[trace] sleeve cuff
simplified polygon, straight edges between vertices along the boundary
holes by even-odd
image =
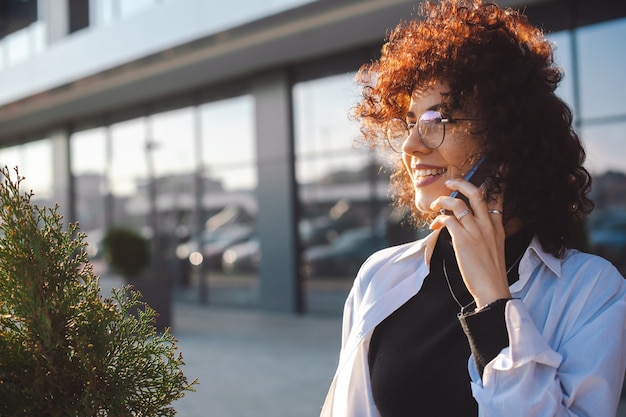
[[[501,350],[509,345],[509,340],[505,317],[505,309],[509,299],[502,299],[488,305],[480,309],[467,313],[463,313],[459,314],[459,320],[468,340],[470,347],[477,369],[482,377],[485,366],[497,356]]]

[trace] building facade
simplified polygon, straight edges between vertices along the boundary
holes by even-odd
[[[152,240],[162,282],[171,285],[176,295],[205,302],[299,312],[339,312],[357,267],[370,253],[385,246],[415,238],[420,232],[401,227],[402,214],[388,208],[386,161],[358,145],[358,130],[347,114],[358,96],[351,78],[361,64],[376,57],[388,30],[414,13],[418,2],[403,0],[238,0],[228,3],[208,0],[5,0],[0,6],[0,165],[16,166],[39,203],[59,205],[67,221],[77,221],[88,235],[94,264],[106,275],[98,244],[104,232],[114,224],[135,228]],[[543,28],[557,46],[557,59],[567,75],[558,92],[573,108],[577,127],[589,153],[588,166],[603,191],[596,210],[623,226],[626,135],[626,50],[620,42],[626,34],[626,5],[618,1],[546,0],[500,0],[501,5],[524,9],[530,20]],[[626,246],[626,230],[608,237],[590,230],[590,245]],[[614,262],[624,258],[619,250]],[[598,230],[607,226],[593,222]]]

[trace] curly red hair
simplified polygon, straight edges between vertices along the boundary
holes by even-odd
[[[362,66],[355,79],[362,87],[362,100],[354,107],[353,116],[360,121],[363,138],[373,144],[382,144],[385,121],[406,115],[412,92],[417,89],[425,89],[439,81],[450,87],[442,99],[443,111],[458,111],[481,118],[472,134],[481,136],[485,144],[486,163],[506,167],[505,173],[495,172],[488,184],[487,195],[504,191],[506,217],[520,217],[527,229],[537,235],[544,249],[558,256],[563,256],[563,248],[575,246],[580,219],[592,210],[594,204],[586,197],[592,180],[583,165],[585,152],[572,126],[572,114],[567,105],[554,94],[562,76],[560,68],[554,64],[552,46],[539,29],[532,26],[520,12],[475,0],[444,0],[436,4],[423,2],[420,11],[423,18],[402,22],[391,32],[378,60]],[[394,203],[411,209],[418,223],[427,220],[415,207],[413,186],[403,164],[399,160],[391,179]]]

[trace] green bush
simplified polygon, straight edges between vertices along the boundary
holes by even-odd
[[[105,235],[103,242],[103,248],[106,259],[114,269],[127,279],[137,278],[142,271],[149,265],[150,259],[150,253],[149,242],[137,232],[128,228],[117,226],[109,229]]]
[[[14,183],[6,166],[0,172],[5,178],[0,190],[0,414],[9,417],[172,416],[176,414],[171,403],[193,389],[194,381],[189,383],[181,368],[184,364],[171,332],[158,333],[154,327],[155,311],[139,301],[137,293],[123,289],[115,291],[113,298],[101,298],[97,280],[85,251],[85,237],[73,223],[64,232],[58,208],[41,208],[30,203],[32,193],[20,194],[20,177]],[[138,314],[128,314],[133,308]]]

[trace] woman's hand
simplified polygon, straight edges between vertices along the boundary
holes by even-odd
[[[448,196],[438,197],[431,205],[431,209],[438,211],[445,209],[447,214],[441,214],[431,223],[430,228],[435,230],[445,226],[450,233],[458,265],[465,284],[468,290],[474,298],[477,308],[483,307],[499,299],[511,297],[507,280],[504,245],[505,239],[505,232],[502,215],[503,206],[502,195],[498,195],[496,199],[487,203],[481,190],[469,182],[462,179],[452,179],[445,182],[451,190],[457,190],[468,198],[471,206],[469,208],[461,199]]]

